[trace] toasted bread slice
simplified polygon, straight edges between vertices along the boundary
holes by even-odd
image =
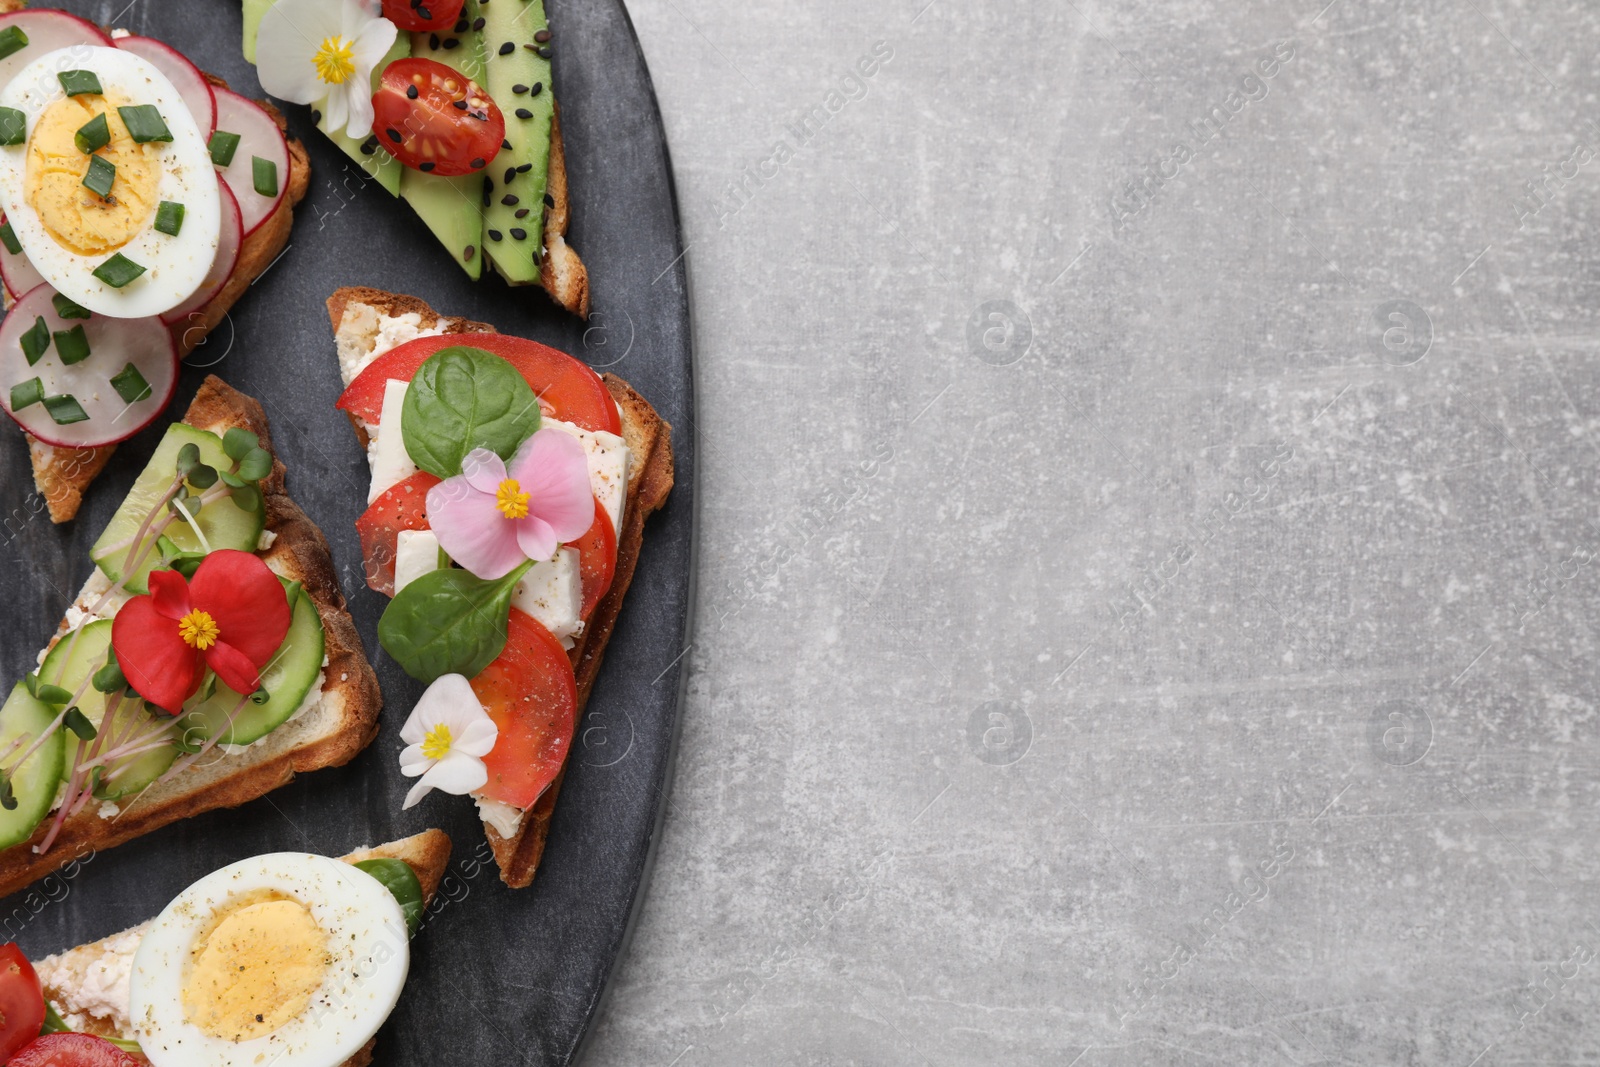
[[[128,1039],[109,1018],[94,1014],[79,1003],[78,993],[86,987],[99,987],[106,973],[119,974],[121,962],[129,956],[148,925],[148,921],[117,934],[42,959],[35,964],[47,1000],[57,1008],[73,1028],[103,1037]],[[421,885],[425,906],[430,904],[446,871],[451,851],[451,840],[441,830],[431,829],[414,836],[374,847],[359,849],[341,858],[349,864],[378,857],[402,859],[413,868]],[[370,1064],[374,1041],[369,1043],[345,1063],[344,1067],[365,1067]]]
[[[266,530],[273,535],[271,547],[261,556],[277,574],[299,582],[318,608],[326,637],[321,700],[239,753],[220,755],[158,782],[114,811],[90,804],[67,820],[48,853],[33,851],[48,831],[48,818],[27,841],[0,852],[0,896],[16,891],[88,852],[104,850],[199,812],[241,805],[289,782],[298,773],[347,763],[376,736],[382,696],[339,587],[325,537],[286,493],[284,465],[275,458],[272,473],[260,483],[266,507]],[[258,435],[262,448],[272,451],[270,431],[261,404],[209,375],[184,417],[187,424],[221,434],[229,427],[245,428]],[[57,636],[67,630],[64,619]]]
[[[578,254],[565,242],[570,216],[570,204],[559,104],[554,107],[548,168],[547,192],[550,198],[544,225],[544,253],[540,265],[540,283],[554,300],[567,310],[585,319],[590,315],[590,295],[587,270]]]
[[[284,131],[290,160],[287,192],[276,210],[244,241],[235,270],[222,290],[209,302],[173,328],[181,359],[188,356],[223,319],[248,287],[278,258],[288,244],[295,206],[304,198],[309,187],[310,165],[303,143],[287,135],[287,120],[271,103],[258,101]],[[37,491],[45,498],[50,517],[55,524],[68,521],[76,515],[88,485],[97,477],[115,450],[115,444],[89,448],[65,448],[49,446],[26,433]],[[212,85],[228,88],[225,81],[207,73],[206,78]],[[21,9],[23,3],[17,2],[7,10]]]
[[[618,539],[618,557],[612,586],[595,610],[570,654],[578,690],[578,720],[591,692],[642,548],[644,520],[663,506],[673,485],[674,469],[670,425],[622,379],[606,373],[602,378],[622,413],[622,433],[630,452],[626,506]],[[327,302],[343,372],[348,380],[377,348],[381,321],[403,317],[416,334],[494,332],[487,324],[443,317],[419,299],[368,288],[341,288]],[[507,838],[485,823],[485,831],[506,884],[519,888],[530,884],[540,860],[561,781],[559,777],[522,819],[517,833]],[[364,447],[367,443],[365,431],[352,419]]]

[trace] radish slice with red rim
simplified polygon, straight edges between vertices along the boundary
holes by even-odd
[[[236,93],[219,87],[214,90],[217,106],[216,132],[236,133],[240,139],[229,165],[219,169],[239,204],[246,239],[273,213],[285,194],[290,172],[289,153],[284,136],[274,119],[260,106]],[[274,195],[265,195],[257,190],[254,161],[258,158],[271,163],[275,180]]]
[[[12,253],[0,242],[0,277],[8,294],[15,300],[39,285],[44,284],[44,279],[24,252]],[[0,212],[0,224],[4,224],[5,216]]]
[[[58,10],[39,9],[12,12],[0,16],[0,31],[13,27],[22,31],[29,43],[0,60],[0,85],[7,83],[33,61],[55,50],[77,46],[111,47],[113,42],[93,24],[85,20]],[[70,56],[67,60],[62,70],[71,69]]]
[[[56,291],[42,284],[20,298],[0,324],[0,404],[14,421],[45,444],[60,447],[86,448],[112,444],[127,438],[155,420],[169,403],[177,382],[178,357],[172,336],[159,317],[128,319],[92,315],[86,318],[64,318],[55,304]],[[64,363],[54,333],[70,333],[81,326],[89,354],[72,364]],[[41,319],[50,339],[33,364],[29,364],[23,342]]]
[[[179,323],[208,304],[226,284],[233,272],[239,258],[243,237],[242,215],[237,199],[220,173],[217,178],[221,200],[221,225],[217,252],[210,271],[195,294],[178,307],[163,314],[161,319],[170,326]],[[0,257],[0,267],[5,261]]]
[[[139,36],[114,37],[115,46],[145,59],[172,82],[190,111],[203,136],[209,137],[216,127],[216,103],[212,88],[198,68],[177,50],[157,39]]]

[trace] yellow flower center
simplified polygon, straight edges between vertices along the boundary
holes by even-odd
[[[444,758],[450,751],[453,740],[452,732],[447,724],[440,723],[429,730],[425,736],[421,746],[422,753],[427,759],[436,760]]]
[[[179,634],[186,644],[201,651],[205,651],[217,642],[219,634],[219,627],[211,616],[205,611],[194,610],[179,621]]]
[[[521,491],[519,482],[515,479],[507,478],[500,483],[496,498],[496,506],[505,518],[514,520],[526,517],[529,512],[530,493]]]
[[[334,85],[342,84],[355,73],[353,42],[339,35],[326,37],[312,59],[319,77],[323,82]]]

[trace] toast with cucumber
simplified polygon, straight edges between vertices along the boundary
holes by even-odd
[[[13,687],[0,710],[0,896],[15,891],[90,851],[103,850],[197,813],[243,804],[287,783],[298,773],[345,764],[375,737],[382,696],[344,602],[324,536],[289,496],[262,405],[213,376],[207,377],[181,423],[173,424],[91,552],[95,568],[39,659],[40,667]]]
[[[403,730],[402,771],[419,779],[407,805],[431,788],[473,795],[504,881],[515,888],[530,884],[542,854],[572,741],[644,545],[645,520],[664,505],[673,483],[671,427],[628,383],[536,342],[498,333],[487,324],[443,316],[418,299],[371,289],[336,290],[327,303],[345,390],[339,402],[367,451],[372,474],[368,509],[358,522],[370,588],[392,597],[378,628],[383,647],[408,673],[429,685]],[[447,412],[492,409],[496,416],[463,427]]]
[[[247,289],[287,247],[294,209],[309,185],[309,156],[272,105],[248,100],[159,40],[103,29],[59,10],[0,0],[0,92],[30,118],[30,137],[0,153],[29,153],[52,137],[55,111],[49,99],[14,88],[60,49],[74,48],[73,58],[112,94],[133,95],[158,116],[151,127],[128,126],[98,93],[70,97],[99,112],[104,141],[93,134],[76,145],[91,159],[122,159],[102,197],[113,217],[89,243],[59,209],[0,180],[7,215],[0,233],[0,274],[16,337],[0,338],[0,400],[27,435],[35,483],[55,523],[74,518],[87,487],[104,467],[118,443],[162,415],[182,358],[200,345]],[[158,165],[163,210],[117,220],[114,204],[149,202],[143,190],[124,196],[143,172],[130,164],[130,147]],[[196,187],[213,168],[218,176],[216,192]],[[114,259],[126,274],[101,276]],[[27,328],[39,331],[33,348]]]
[[[277,97],[311,105],[319,128],[386,191],[408,203],[463,271],[476,280],[487,268],[512,285],[539,285],[564,309],[587,318],[590,282],[582,260],[566,241],[570,208],[563,139],[552,79],[553,37],[543,0],[431,0],[425,5],[407,0],[382,0],[361,17],[334,15],[327,0],[244,0],[244,57],[257,65],[262,87]],[[332,84],[321,76],[330,61],[316,47],[331,38],[392,43],[382,56],[354,55]]]

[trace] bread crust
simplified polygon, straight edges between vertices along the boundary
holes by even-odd
[[[546,212],[543,235],[544,251],[540,264],[540,283],[555,301],[567,310],[586,320],[590,314],[590,290],[587,270],[577,252],[564,241],[570,218],[570,203],[559,104],[554,104],[553,113],[547,187],[551,205]]]
[[[324,700],[336,701],[341,718],[338,730],[303,745],[273,746],[273,733],[261,740],[259,757],[237,756],[237,770],[214,774],[200,788],[175,793],[176,785],[150,800],[133,800],[114,819],[102,819],[92,804],[67,820],[48,853],[32,852],[48,831],[48,818],[27,841],[0,852],[0,896],[14,892],[81,856],[112,847],[199,812],[241,805],[290,782],[297,773],[346,764],[376,736],[383,697],[347,608],[324,536],[286,492],[284,463],[274,455],[273,470],[260,484],[266,511],[266,529],[277,535],[270,550],[261,555],[277,571],[301,582],[322,620],[325,637]],[[206,379],[182,421],[199,428],[219,430],[235,425],[257,434],[263,448],[272,451],[270,431],[261,404],[212,375]],[[200,774],[198,767],[184,774]]]
[[[631,455],[623,528],[618,534],[618,555],[612,586],[595,610],[577,644],[569,653],[577,684],[576,722],[581,719],[638,562],[646,519],[664,505],[673,485],[675,472],[670,425],[622,378],[606,373],[601,378],[622,412],[623,434]],[[565,768],[524,818],[517,834],[506,838],[486,823],[484,829],[506,884],[517,889],[531,884],[547,840],[549,827]],[[363,287],[338,289],[327,301],[331,324],[336,334],[350,304],[367,304],[387,315],[418,313],[424,326],[436,328],[445,319],[419,298]],[[449,320],[446,333],[496,332],[492,327],[467,320]],[[368,435],[351,419],[364,448]]]

